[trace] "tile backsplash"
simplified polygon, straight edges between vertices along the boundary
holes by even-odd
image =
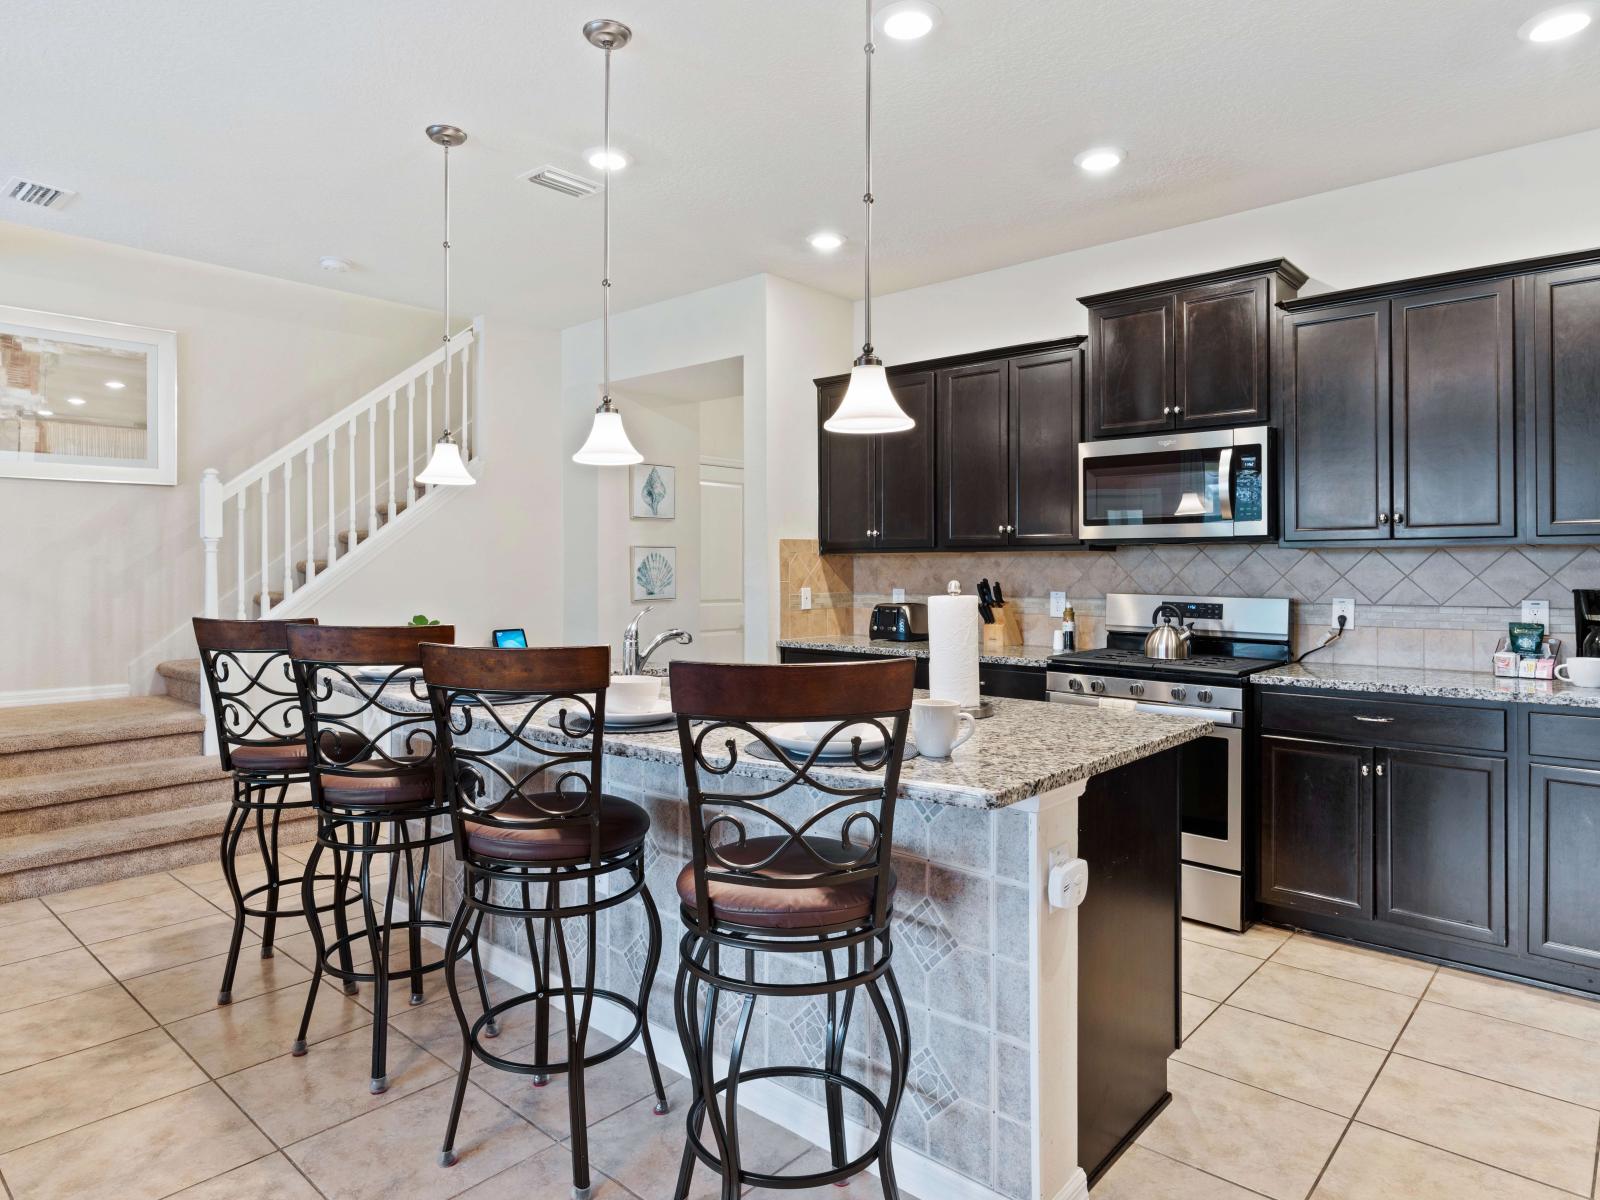
[[[1094,551],[817,555],[815,542],[782,542],[779,547],[796,547],[794,574],[784,575],[784,636],[807,636],[852,630],[864,634],[871,606],[900,586],[911,598],[944,592],[947,581],[958,578],[969,593],[981,576],[1002,581],[1008,599],[1021,603],[1026,641],[1046,644],[1057,622],[1048,616],[1048,593],[1065,590],[1079,615],[1080,645],[1101,645],[1105,594],[1112,592],[1284,597],[1291,599],[1296,654],[1325,640],[1332,598],[1352,598],[1357,604],[1356,623],[1324,656],[1330,662],[1487,670],[1490,655],[1509,622],[1520,620],[1523,600],[1546,600],[1551,606],[1551,631],[1570,653],[1574,624],[1571,590],[1600,586],[1600,547],[1486,547],[1299,550],[1267,545],[1154,546]],[[813,613],[798,612],[798,577],[824,580],[824,592],[813,582]],[[820,628],[791,632],[791,614]],[[827,596],[827,617],[814,616],[819,594]]]

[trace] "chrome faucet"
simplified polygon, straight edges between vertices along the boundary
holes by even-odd
[[[641,652],[638,643],[638,625],[643,616],[651,612],[654,606],[646,606],[633,619],[626,628],[623,640],[623,674],[628,675],[640,674],[648,659],[664,642],[673,641],[686,645],[691,644],[693,640],[692,635],[682,629],[670,629],[660,634]]]

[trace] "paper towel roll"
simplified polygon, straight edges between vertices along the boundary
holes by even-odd
[[[980,621],[977,596],[945,595],[928,597],[929,691],[932,698],[956,700],[964,706],[975,707],[980,703],[979,662]]]

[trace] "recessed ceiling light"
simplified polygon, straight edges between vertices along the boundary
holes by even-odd
[[[925,0],[898,0],[883,8],[878,15],[879,26],[885,35],[896,40],[917,40],[929,34],[940,22],[942,15],[938,8]]]
[[[823,253],[831,253],[839,249],[843,244],[845,239],[839,234],[827,231],[822,231],[813,234],[807,239],[812,248]]]
[[[336,273],[345,273],[351,270],[353,265],[350,260],[341,257],[331,256],[322,256],[319,260],[319,267],[325,271]]]
[[[86,402],[84,398],[77,396],[71,396],[67,398],[67,402],[69,405],[78,406],[84,405]]]
[[[122,381],[113,379],[105,381],[105,387],[111,390],[118,391],[123,390],[127,385]]]
[[[1084,151],[1075,156],[1073,162],[1086,172],[1093,174],[1103,174],[1112,170],[1124,161],[1125,154],[1121,149],[1113,147],[1096,147]]]
[[[587,151],[586,160],[592,169],[604,171],[619,171],[626,168],[632,160],[625,152],[613,147],[608,153],[603,146]]]
[[[1519,36],[1526,40],[1537,43],[1545,43],[1557,41],[1573,36],[1589,26],[1593,19],[1593,9],[1589,3],[1567,5],[1540,13],[1524,24],[1519,30]]]
[[[41,417],[52,417],[56,414],[51,410],[42,408],[36,410],[36,416]]]

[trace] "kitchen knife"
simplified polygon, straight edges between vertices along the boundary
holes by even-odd
[[[990,609],[996,602],[987,578],[982,578],[977,586],[977,594],[982,607]]]
[[[991,605],[980,598],[978,606],[978,610],[981,618],[985,624],[991,624],[995,623],[995,619]]]
[[[1000,583],[997,578],[992,587],[993,604],[998,607],[1002,607],[1006,604]]]

